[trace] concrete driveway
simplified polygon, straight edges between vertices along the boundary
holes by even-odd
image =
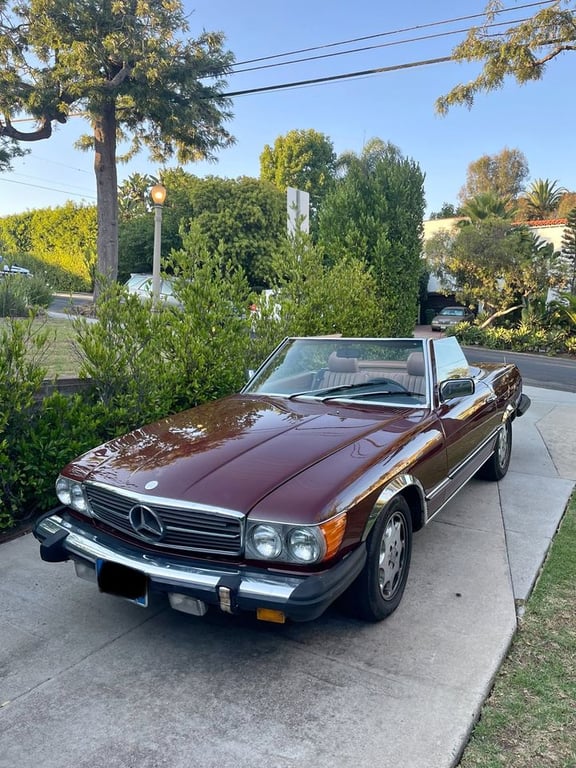
[[[312,624],[277,626],[208,613],[202,620],[174,612],[159,604],[145,610],[96,592],[93,586],[74,577],[72,564],[45,564],[39,560],[36,541],[29,535],[0,546],[0,768],[163,768],[284,768],[311,765],[321,768],[444,768],[455,764],[516,628],[516,608],[528,595],[576,480],[576,395],[528,389],[533,407],[515,423],[513,461],[508,475],[499,485],[475,480],[423,531],[416,535],[412,569],[402,606],[388,621],[377,625],[364,625],[332,610]]]

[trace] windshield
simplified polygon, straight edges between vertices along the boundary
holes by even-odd
[[[465,314],[465,309],[461,308],[446,308],[441,311],[442,316],[443,315],[454,316],[461,316]]]
[[[423,343],[421,339],[374,339],[302,338],[288,340],[281,345],[242,391],[246,393],[283,396],[291,399],[310,398],[325,401],[334,399],[370,402],[380,402],[391,405],[421,405],[427,403],[427,385],[425,370]]]

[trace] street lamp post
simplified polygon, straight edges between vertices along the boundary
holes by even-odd
[[[162,208],[166,197],[166,188],[159,184],[151,188],[151,197],[154,204],[155,217],[154,218],[154,238],[153,261],[153,275],[152,288],[153,306],[157,308],[160,295],[161,247]]]

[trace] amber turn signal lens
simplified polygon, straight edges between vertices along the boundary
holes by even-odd
[[[262,608],[257,608],[257,619],[264,621],[272,622],[277,623],[285,623],[286,619],[285,614],[282,612],[277,610]]]
[[[324,523],[320,524],[320,529],[324,537],[326,546],[326,552],[323,559],[328,559],[336,554],[342,541],[346,527],[346,513],[343,513],[338,516]]]

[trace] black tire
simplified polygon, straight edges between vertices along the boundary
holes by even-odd
[[[489,460],[481,467],[478,473],[479,477],[487,480],[498,481],[502,479],[507,473],[511,457],[512,441],[512,425],[509,419],[504,424],[497,437],[493,453]]]
[[[405,499],[401,496],[396,496],[384,509],[374,526],[368,541],[368,557],[363,570],[348,590],[347,604],[360,619],[374,622],[383,620],[393,613],[399,605],[403,595],[409,571],[412,546],[412,522],[410,509]]]

